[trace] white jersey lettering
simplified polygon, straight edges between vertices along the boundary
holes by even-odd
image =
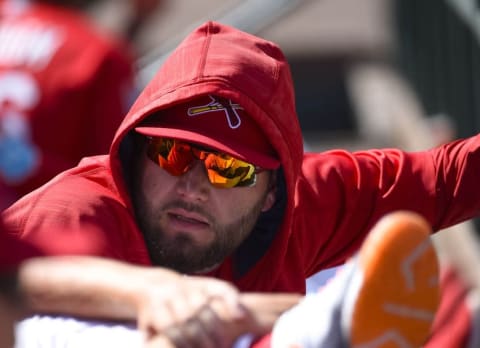
[[[8,22],[0,24],[0,64],[11,66],[27,66],[32,69],[40,70],[47,66],[63,41],[63,36],[58,29],[51,27],[47,27],[35,21],[20,24],[8,23]]]

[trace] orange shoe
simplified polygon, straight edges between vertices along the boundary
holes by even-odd
[[[438,276],[439,270],[437,256],[430,238],[431,227],[419,214],[401,211],[386,215],[374,227],[363,243],[359,252],[341,268],[329,282],[316,293],[309,294],[297,305],[282,315],[275,324],[272,334],[271,344],[272,348],[289,348],[293,347],[314,348],[418,348],[427,340],[437,307],[440,301]]]
[[[431,229],[428,223],[419,215],[412,212],[401,211],[387,215],[376,224],[364,242],[355,260],[356,268],[349,283],[342,308],[342,329],[351,348],[414,348],[421,347],[428,337],[433,319],[440,300],[439,281],[438,282],[439,269],[437,256],[430,238]]]

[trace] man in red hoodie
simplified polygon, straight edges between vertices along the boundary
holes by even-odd
[[[113,270],[103,277],[55,277],[53,273],[38,277],[29,293],[36,295],[38,309],[114,319],[137,318],[141,328],[150,333],[187,322],[198,309],[206,310],[207,316],[216,311],[209,306],[214,298],[234,317],[243,315],[237,292],[305,292],[305,279],[323,269],[341,264],[357,251],[370,230],[382,216],[397,210],[411,210],[422,216],[435,231],[480,214],[480,188],[476,183],[480,167],[480,140],[478,136],[453,142],[424,152],[409,153],[396,149],[371,150],[352,153],[341,150],[304,154],[301,133],[295,109],[293,86],[288,65],[282,52],[275,44],[224,25],[209,21],[191,33],[169,57],[129,111],[116,134],[108,155],[87,158],[15,204],[3,213],[6,222],[18,237],[62,250],[54,238],[42,238],[50,229],[74,239],[80,235],[92,236],[92,248],[84,253],[125,261],[142,267],[129,275]],[[207,333],[222,331],[219,327],[208,327]],[[83,301],[71,301],[77,295]]]

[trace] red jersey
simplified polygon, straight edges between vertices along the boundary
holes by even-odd
[[[126,45],[96,31],[84,15],[62,7],[21,1],[0,1],[0,191],[9,189],[13,197],[21,196],[44,183],[63,170],[77,165],[80,159],[85,156],[107,153],[114,134],[129,107],[133,91],[133,60]]]
[[[46,238],[48,231],[55,230],[67,239],[82,235],[91,236],[91,248],[85,252],[147,266],[151,263],[142,233],[136,222],[129,191],[128,169],[132,167],[132,156],[140,156],[132,151],[131,140],[134,127],[157,110],[209,94],[234,100],[256,121],[275,148],[281,162],[275,204],[269,211],[262,213],[252,232],[242,245],[209,275],[233,282],[242,291],[279,291],[304,292],[306,278],[321,270],[342,263],[357,250],[372,227],[384,214],[397,210],[410,210],[422,214],[436,231],[480,214],[480,186],[477,182],[480,171],[480,136],[454,142],[426,151],[410,153],[395,149],[388,149],[353,152],[339,150],[303,154],[302,136],[295,109],[293,85],[288,64],[280,49],[273,43],[218,23],[208,22],[190,34],[169,57],[129,111],[116,134],[108,155],[88,158],[16,203],[3,213],[6,223],[21,238],[49,245],[57,244],[56,238]]]

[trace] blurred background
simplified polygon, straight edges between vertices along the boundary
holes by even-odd
[[[291,65],[297,96],[297,108],[307,144],[314,149],[341,145],[351,148],[395,144],[400,134],[390,134],[404,112],[410,115],[414,112],[429,119],[429,127],[433,128],[435,139],[440,141],[452,135],[467,136],[479,129],[478,102],[475,93],[478,88],[479,56],[477,37],[479,0],[426,0],[421,2],[410,0],[364,0],[360,2],[353,0],[208,0],[199,1],[177,0],[163,0],[143,24],[133,41],[138,57],[139,86],[147,83],[172,49],[194,28],[208,19],[218,20],[276,42],[282,47]],[[131,14],[131,0],[103,0],[92,9],[92,14],[102,25],[118,31],[123,30],[122,25]]]
[[[398,147],[408,150],[424,149],[458,137],[464,137],[477,133],[480,127],[480,100],[475,93],[479,90],[480,56],[478,37],[480,30],[480,0],[256,0],[206,0],[200,1],[178,0],[163,0],[139,29],[132,41],[137,54],[137,81],[140,88],[148,82],[171,51],[191,30],[206,20],[216,20],[276,42],[282,47],[291,66],[296,92],[297,109],[304,136],[306,150],[319,151],[338,147],[354,150],[376,147]],[[131,0],[105,0],[92,9],[92,15],[99,23],[111,30],[121,32],[131,10]],[[473,255],[479,254],[476,249],[476,220],[454,227],[459,230],[454,238],[438,234],[439,251],[443,254],[458,254],[460,250],[474,246]],[[468,238],[458,245],[460,235]]]

